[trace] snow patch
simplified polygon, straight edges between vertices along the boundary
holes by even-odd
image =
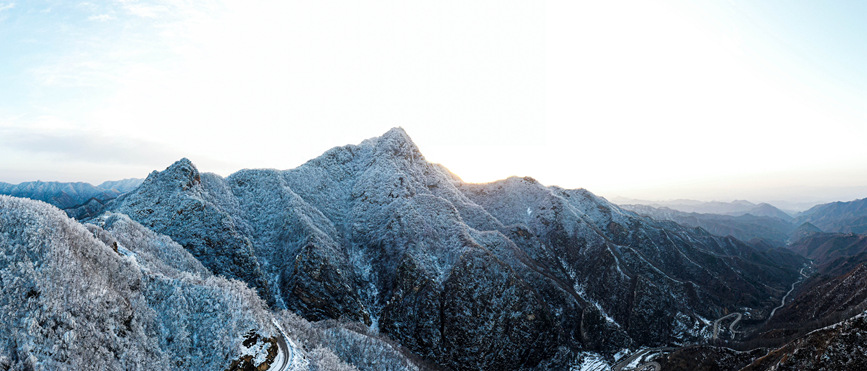
[[[272,344],[267,342],[261,341],[256,341],[248,347],[243,344],[243,339],[241,339],[242,344],[240,350],[241,348],[241,353],[239,358],[246,356],[252,356],[252,363],[256,365],[262,364],[267,360],[268,350]]]
[[[588,352],[581,352],[580,363],[574,364],[570,367],[570,371],[607,371],[612,370],[611,366],[606,362],[602,356],[596,353]]]

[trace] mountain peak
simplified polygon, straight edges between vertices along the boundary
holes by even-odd
[[[184,157],[174,163],[161,172],[153,171],[148,177],[145,182],[153,182],[158,181],[162,182],[179,183],[184,190],[189,189],[194,185],[200,183],[200,173],[196,167],[188,158]]]
[[[403,128],[399,127],[394,127],[388,131],[378,138],[378,143],[384,143],[400,145],[410,145],[415,146],[414,142]]]
[[[188,158],[184,157],[171,164],[167,170],[176,167],[191,167],[195,169],[195,166]]]
[[[402,157],[408,159],[424,159],[417,146],[403,128],[396,127],[391,129],[378,138],[373,138],[375,147],[377,153]]]
[[[407,141],[411,142],[411,140],[409,136],[403,128],[398,126],[399,127],[394,127],[390,129],[384,134],[383,133],[382,137],[400,137]]]

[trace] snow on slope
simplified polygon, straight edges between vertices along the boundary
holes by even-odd
[[[225,369],[240,352],[245,333],[275,336],[272,318],[261,299],[242,283],[214,276],[181,247],[164,236],[160,236],[121,215],[109,215],[86,227],[69,218],[59,209],[41,202],[0,195],[0,347],[0,360],[10,369]]]
[[[15,185],[4,183],[0,183],[0,194],[33,199],[46,202],[61,208],[68,208],[80,205],[92,198],[96,198],[102,200],[107,200],[118,196],[121,192],[114,190],[97,187],[87,183],[77,182],[71,183],[34,181],[36,182],[26,182]]]
[[[514,178],[485,185],[466,185],[439,165],[428,163],[403,130],[394,128],[382,136],[335,148],[293,170],[243,170],[226,178],[200,172],[185,158],[161,172],[153,172],[137,190],[119,198],[111,208],[177,241],[215,273],[243,280],[256,288],[274,308],[288,308],[312,320],[344,318],[372,325],[412,350],[447,367],[491,368],[534,364],[556,352],[560,346],[609,352],[632,344],[658,344],[701,337],[702,318],[713,318],[730,307],[771,308],[778,291],[797,276],[797,270],[774,261],[740,242],[648,219],[626,212],[587,191],[546,187],[531,179]]]

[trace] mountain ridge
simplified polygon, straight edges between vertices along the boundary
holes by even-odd
[[[97,186],[82,182],[48,182],[38,181],[15,184],[4,183],[0,182],[0,194],[27,198],[47,202],[65,211],[69,216],[79,220],[95,216],[102,211],[107,203],[122,194],[128,192],[141,184],[142,179],[131,178],[121,180],[104,182]]]
[[[266,347],[225,350],[229,343],[256,338],[274,342],[274,323],[288,330],[287,345],[311,369],[455,369],[557,369],[658,360],[665,368],[701,364],[727,369],[787,362],[803,347],[814,353],[803,364],[816,368],[824,351],[816,347],[823,338],[807,332],[836,322],[846,335],[833,340],[840,352],[829,353],[843,361],[861,349],[848,343],[863,330],[865,266],[865,238],[851,234],[825,234],[809,221],[798,225],[771,206],[740,201],[733,203],[756,213],[711,216],[727,222],[788,224],[794,231],[744,243],[731,230],[684,226],[669,220],[658,220],[617,205],[587,190],[547,186],[530,177],[511,177],[489,183],[466,183],[444,166],[428,162],[404,130],[397,128],[355,144],[335,147],[293,169],[243,169],[225,177],[200,171],[190,159],[184,157],[160,171],[153,171],[133,189],[135,179],[100,184],[123,194],[104,201],[93,199],[76,208],[87,232],[52,208],[36,207],[37,213],[0,225],[14,252],[20,230],[37,230],[60,251],[93,251],[79,266],[105,266],[106,273],[87,269],[83,277],[121,277],[108,291],[157,305],[159,314],[187,310],[164,302],[163,288],[180,292],[168,299],[198,306],[198,289],[190,291],[184,285],[210,282],[229,291],[212,290],[208,300],[228,300],[253,311],[238,312],[239,318],[253,314],[256,323],[225,330],[219,357],[201,352],[185,356],[179,349],[186,346],[137,332],[132,349],[158,349],[144,343],[157,341],[162,352],[188,366],[205,356],[209,366],[236,368],[264,365]],[[31,364],[52,365],[63,356],[5,342],[0,335],[0,369],[18,369]],[[123,276],[132,268],[180,281],[145,290],[141,298]],[[110,330],[123,329],[127,312],[102,306],[92,312],[110,319]],[[37,204],[14,200],[15,207],[0,209],[0,221]],[[69,227],[89,242],[66,246]],[[39,214],[67,227],[46,229],[36,226],[45,221]],[[8,252],[0,256],[0,282],[14,265],[3,265]],[[212,321],[188,331],[214,333]],[[66,346],[76,361],[80,365],[81,348]],[[56,297],[59,292],[38,290],[30,296]],[[257,328],[255,336],[239,337],[245,327]],[[93,283],[69,289],[75,292],[104,285]],[[30,312],[20,310],[8,318],[30,318]],[[132,326],[153,321],[133,316]],[[116,265],[112,254],[120,254],[127,263]],[[100,364],[112,364],[113,355],[99,358]],[[41,282],[38,275],[27,274],[25,281]],[[100,341],[98,335],[87,334],[86,341]],[[230,299],[239,293],[252,301]],[[31,341],[19,333],[15,342]],[[15,298],[9,291],[0,300]]]
[[[817,205],[797,215],[794,223],[800,223],[809,222],[825,232],[850,233],[867,233],[867,198],[844,202],[841,201]]]
[[[198,171],[188,159],[180,160],[162,172],[153,172],[137,189],[118,198],[107,207],[175,239],[212,270],[241,279],[255,287],[272,307],[286,307],[311,320],[345,317],[369,324],[421,355],[449,368],[529,367],[553,355],[558,347],[610,351],[634,344],[662,344],[705,337],[708,319],[741,305],[766,311],[797,273],[795,266],[784,265],[738,241],[655,221],[627,212],[587,191],[545,187],[531,178],[512,178],[489,184],[466,184],[439,165],[428,163],[404,130],[397,128],[358,144],[333,148],[292,170],[242,170],[225,178]],[[243,270],[226,263],[233,260],[243,261]],[[769,286],[754,284],[757,277]]]

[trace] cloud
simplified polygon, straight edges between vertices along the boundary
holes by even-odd
[[[15,127],[0,128],[0,147],[46,160],[78,161],[92,163],[106,163],[132,165],[145,165],[169,163],[184,156],[178,151],[163,144],[133,138],[114,136],[80,130],[44,130]]]
[[[98,21],[103,22],[113,20],[117,19],[116,18],[116,17],[110,14],[97,14],[99,15],[95,15],[88,17],[89,22],[90,21]]]
[[[6,4],[0,3],[0,12],[1,12],[12,9],[15,7],[15,3],[10,3]]]
[[[157,18],[171,11],[168,7],[161,5],[148,5],[137,3],[125,3],[124,7],[126,11],[133,15],[144,18]]]
[[[113,131],[101,131],[79,128],[68,122],[50,117],[43,117],[21,125],[0,117],[0,182],[15,183],[40,179],[62,181],[86,181],[95,184],[107,180],[146,176],[150,171],[162,169],[183,157],[192,159],[201,170],[226,175],[240,168],[238,164],[227,162],[224,158],[196,151],[190,147],[198,141],[196,137],[186,138],[181,144],[173,145],[158,141],[139,138],[132,134],[119,135]]]

